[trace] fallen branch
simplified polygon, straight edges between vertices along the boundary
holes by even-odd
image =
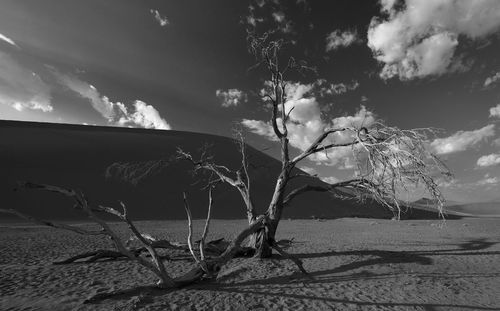
[[[122,211],[106,206],[91,207],[82,192],[55,186],[30,183],[23,183],[24,188],[49,191],[65,195],[73,199],[75,209],[85,212],[89,218],[101,227],[101,231],[93,231],[73,226],[42,220],[11,209],[0,209],[0,212],[12,214],[35,223],[66,230],[85,235],[101,235],[108,236],[114,243],[116,250],[96,250],[77,255],[61,261],[54,262],[54,264],[66,264],[87,258],[85,262],[93,262],[104,259],[114,260],[121,259],[130,259],[145,267],[156,275],[159,279],[157,288],[175,289],[216,276],[220,269],[224,265],[235,256],[248,253],[248,248],[241,247],[242,242],[250,235],[262,229],[266,220],[266,216],[260,216],[248,227],[242,230],[231,242],[227,243],[222,239],[215,240],[205,244],[209,229],[211,214],[211,208],[213,203],[211,187],[209,193],[209,209],[202,236],[199,242],[200,259],[194,251],[192,239],[192,218],[185,194],[185,206],[188,217],[189,228],[188,245],[189,250],[197,263],[195,267],[183,275],[173,278],[167,272],[163,260],[167,256],[159,256],[157,248],[181,250],[187,250],[183,246],[175,244],[165,240],[155,240],[140,232],[133,222],[128,218],[126,205],[121,203]],[[110,214],[117,217],[125,223],[133,234],[135,239],[141,243],[141,247],[131,248],[128,243],[123,241],[107,222],[97,216],[96,212]],[[93,301],[100,298],[105,299],[109,294],[100,295],[86,300]],[[206,253],[210,252],[216,256],[209,259]],[[142,254],[149,254],[149,259]]]

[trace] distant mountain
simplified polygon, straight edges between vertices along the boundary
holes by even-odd
[[[435,206],[437,203],[437,201],[438,200],[425,197],[424,197],[412,202],[412,204],[417,206],[421,205],[424,206],[426,205],[431,206]],[[462,203],[454,201],[446,200],[446,202],[444,204],[445,208],[447,206],[458,205],[462,204]]]
[[[493,201],[493,202],[462,203],[453,201],[446,201],[445,206],[446,214],[467,217],[500,217],[500,202]],[[437,202],[433,199],[427,198],[422,198],[411,203],[414,208],[422,209],[433,208]]]
[[[437,200],[429,198],[423,197],[413,202],[413,204],[418,205],[428,205],[432,206],[436,204],[437,202]]]
[[[204,144],[212,145],[211,152],[218,163],[234,169],[240,166],[240,157],[234,140],[224,137],[189,132],[152,130],[10,121],[0,121],[0,194],[2,206],[14,208],[47,219],[82,219],[82,215],[71,209],[71,200],[58,195],[36,191],[13,191],[17,181],[28,181],[51,184],[80,189],[85,192],[91,203],[116,206],[119,199],[127,204],[132,219],[186,219],[182,203],[182,192],[187,190],[194,218],[204,218],[206,213],[207,195],[197,178],[190,173],[191,165],[185,162],[173,162],[158,174],[152,176],[135,186],[117,179],[105,178],[106,168],[116,162],[137,162],[171,157],[179,146],[195,155]],[[354,201],[337,199],[326,193],[308,193],[296,199],[285,211],[284,218],[309,218],[313,216],[326,218],[353,217],[391,218],[393,213],[374,203],[360,204]],[[257,209],[263,212],[266,208],[274,187],[274,181],[280,170],[280,162],[249,146],[247,151],[251,165],[252,191]],[[213,218],[245,218],[245,213],[241,198],[235,190],[227,186],[220,186],[214,194],[215,201]],[[436,212],[414,211],[410,217],[437,219]],[[292,186],[299,186],[305,182],[306,178],[297,178]],[[0,219],[7,219],[6,215],[0,214]],[[316,184],[324,184],[317,179]]]
[[[447,207],[448,210],[459,213],[466,214],[473,216],[492,217],[500,217],[500,202],[480,202],[476,203],[467,203],[456,205],[452,205]]]

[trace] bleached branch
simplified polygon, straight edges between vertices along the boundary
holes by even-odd
[[[210,224],[211,216],[211,212],[213,201],[212,192],[212,188],[209,188],[208,194],[209,192],[208,207],[207,216],[202,236],[200,242],[200,257],[202,261],[206,259],[205,252],[205,244],[206,238],[208,234]]]

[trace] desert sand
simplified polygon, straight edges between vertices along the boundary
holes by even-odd
[[[134,262],[123,260],[119,261],[54,265],[50,263],[87,250],[110,247],[109,241],[54,229],[23,224],[5,224],[0,227],[0,310],[271,310],[494,310],[500,310],[500,219],[468,218],[447,221],[443,224],[440,220],[414,220],[398,221],[355,218],[343,218],[334,220],[282,220],[278,233],[278,239],[295,239],[288,251],[301,258],[313,279],[308,279],[298,272],[293,263],[278,256],[267,260],[238,258],[232,260],[219,274],[218,280],[198,284],[176,291],[153,290],[147,287],[155,282],[154,276]],[[145,232],[174,241],[186,241],[186,221],[142,221],[137,224]],[[209,238],[232,237],[246,222],[242,220],[213,220]],[[194,264],[188,254],[179,253],[168,263],[169,271],[174,275],[186,270]],[[83,304],[84,300],[98,293],[127,290],[127,294],[117,295],[95,303]],[[115,224],[124,237],[129,236],[122,224]],[[202,221],[195,221],[195,229],[201,231]]]

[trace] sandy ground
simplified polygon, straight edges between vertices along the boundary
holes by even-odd
[[[156,279],[148,271],[128,260],[56,266],[50,262],[90,249],[110,247],[109,241],[48,228],[5,225],[0,227],[0,310],[231,310],[473,310],[500,310],[500,219],[477,219],[449,220],[442,228],[439,221],[393,221],[348,218],[328,221],[300,220],[284,220],[280,225],[278,237],[282,239],[296,238],[289,251],[301,258],[315,280],[304,278],[290,261],[278,257],[266,260],[248,259],[234,259],[221,273],[218,282],[200,284],[176,291],[151,291],[139,287],[152,284]],[[181,221],[161,222],[140,222],[139,226],[145,231],[170,240],[185,241],[186,223]],[[211,238],[233,236],[245,221],[222,221],[214,220],[211,229]],[[134,289],[129,294],[116,296],[94,304],[82,304],[83,300],[99,292]],[[174,275],[186,270],[193,264],[186,255],[168,263],[169,270]],[[126,237],[125,228],[120,225],[115,225]],[[198,220],[195,225],[200,231],[203,223]]]

